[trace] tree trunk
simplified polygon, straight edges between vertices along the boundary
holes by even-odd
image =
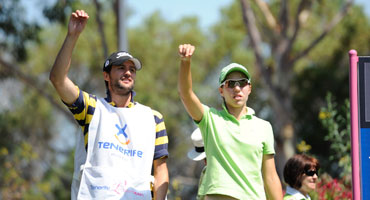
[[[257,21],[250,0],[240,0],[244,24],[248,33],[250,41],[250,45],[254,52],[256,63],[256,70],[259,75],[264,88],[269,92],[271,99],[271,106],[273,110],[275,118],[273,122],[276,142],[276,164],[278,173],[282,178],[283,172],[283,168],[287,159],[294,155],[295,151],[294,110],[292,106],[293,95],[290,86],[291,81],[294,77],[293,67],[298,60],[307,56],[328,34],[342,19],[346,15],[354,0],[348,0],[344,1],[341,8],[327,24],[322,27],[322,32],[313,38],[307,47],[293,51],[293,46],[296,41],[299,31],[305,22],[301,16],[311,11],[312,3],[306,0],[301,0],[293,17],[289,18],[291,10],[288,8],[293,3],[286,0],[280,1],[280,11],[278,20],[275,20],[267,4],[261,0],[255,0],[257,7],[262,11],[262,15],[266,21],[269,33],[260,32],[257,25]],[[269,66],[264,61],[269,58],[263,57],[262,47],[264,43],[269,43],[271,50],[271,57],[275,62]],[[287,30],[292,30],[291,33]]]

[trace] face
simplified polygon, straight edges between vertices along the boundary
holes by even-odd
[[[314,169],[312,169],[308,171],[310,172],[304,174],[302,178],[302,185],[300,189],[298,190],[300,191],[304,194],[306,194],[316,189],[316,183],[318,178],[317,173],[313,174],[312,172],[316,170]]]
[[[242,73],[237,71],[229,73],[224,81],[226,82],[223,86],[219,88],[219,91],[221,95],[224,99],[227,106],[230,107],[230,106],[236,108],[245,106],[248,99],[248,97],[251,92],[251,85],[249,84],[244,85],[242,81],[239,85],[239,82],[232,81],[228,82],[228,80],[246,79],[247,77]]]
[[[134,63],[128,60],[124,62],[122,66],[112,66],[110,73],[104,72],[104,78],[107,82],[108,80],[109,89],[112,93],[123,96],[129,95],[131,91],[132,91],[134,87],[134,83],[136,76],[136,69]]]

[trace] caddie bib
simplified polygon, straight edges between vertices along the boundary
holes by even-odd
[[[147,200],[151,199],[150,183],[155,144],[155,123],[153,114],[150,108],[138,103],[132,108],[117,108],[110,105],[103,99],[98,99],[94,113],[89,128],[87,155],[86,162],[81,168],[82,172],[77,199],[108,199]]]

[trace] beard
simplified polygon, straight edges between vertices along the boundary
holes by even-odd
[[[128,86],[126,86],[120,83],[119,80],[114,80],[116,81],[110,81],[110,87],[114,93],[120,96],[128,96],[132,91],[134,87],[134,82],[132,85]]]

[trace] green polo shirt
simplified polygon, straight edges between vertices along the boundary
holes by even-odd
[[[227,111],[224,105],[223,110],[219,110],[203,105],[204,109],[204,114],[202,119],[198,124],[203,136],[204,143],[207,160],[207,169],[202,182],[200,186],[198,195],[215,194],[227,195],[239,199],[259,200],[266,199],[261,169],[262,169],[262,160],[264,154],[275,154],[274,147],[274,140],[272,128],[270,123],[255,116],[253,109],[248,108],[246,115],[242,117],[239,121]]]

